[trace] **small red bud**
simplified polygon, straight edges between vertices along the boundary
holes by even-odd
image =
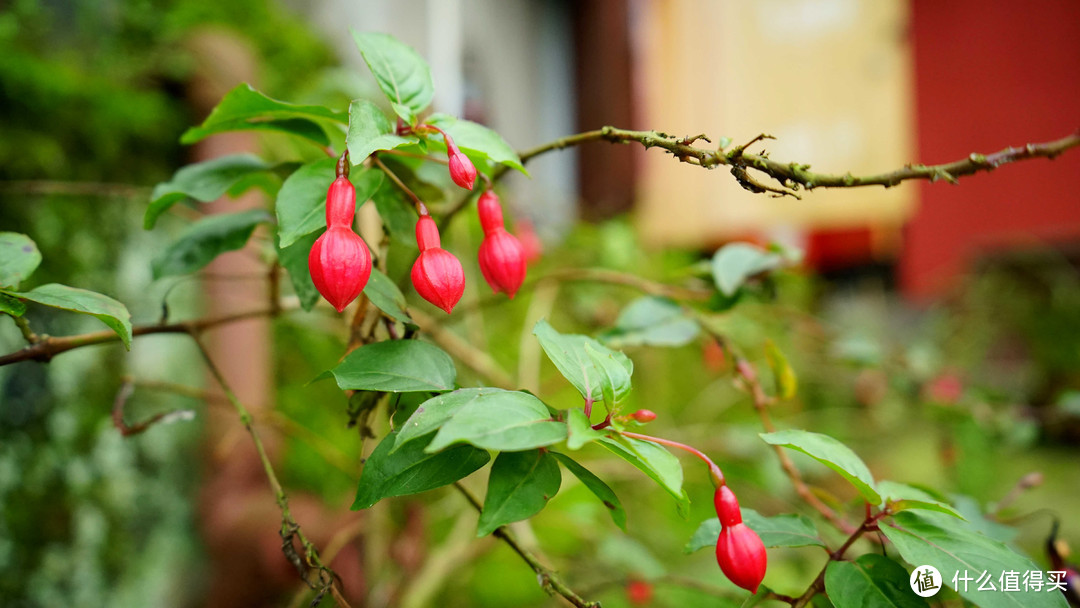
[[[309,254],[309,271],[313,282],[320,294],[340,312],[363,291],[371,272],[371,258],[367,247],[362,238],[345,225],[337,225],[331,227],[316,240]]]
[[[521,243],[527,264],[534,262],[541,257],[543,250],[543,246],[542,242],[536,233],[532,222],[525,218],[520,218],[515,221],[514,227],[516,235]]]
[[[628,601],[633,605],[638,606],[648,605],[651,601],[653,596],[653,587],[650,583],[640,580],[630,580],[626,585],[625,589]]]
[[[729,580],[738,586],[756,594],[767,568],[767,553],[760,537],[744,523],[736,523],[722,528],[717,544],[716,553],[718,563],[722,571]]]
[[[634,420],[640,423],[647,423],[655,420],[657,416],[656,413],[650,410],[643,409],[633,412],[630,417]]]
[[[471,161],[454,143],[451,137],[444,132],[443,134],[447,147],[447,151],[449,162],[449,172],[452,179],[457,185],[467,190],[472,190],[474,186],[477,175],[477,171]]]
[[[347,177],[337,177],[328,189],[326,205],[326,219],[328,227],[340,226],[351,227],[354,216],[356,200],[355,189]]]
[[[459,260],[449,252],[441,248],[438,230],[434,220],[428,215],[424,215],[419,218],[416,228],[417,241],[421,252],[412,268],[411,274],[413,285],[421,297],[442,309],[449,314],[464,293],[464,275],[463,268]]]

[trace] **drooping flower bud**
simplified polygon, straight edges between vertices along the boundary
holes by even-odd
[[[767,566],[767,554],[763,543],[757,533],[743,523],[738,501],[734,493],[724,484],[717,488],[714,498],[714,503],[722,528],[717,544],[716,555],[719,566],[726,577],[738,586],[755,593],[764,577]]]
[[[464,274],[462,265],[454,255],[442,248],[437,226],[429,215],[422,215],[417,222],[416,229],[417,242],[420,249],[420,255],[412,267],[411,276],[414,287],[421,297],[442,309],[449,314],[464,293]]]
[[[638,423],[647,423],[655,420],[657,416],[655,412],[646,409],[642,409],[634,412],[629,416]]]
[[[761,538],[743,522],[734,525],[723,527],[719,536],[716,551],[717,561],[722,571],[731,582],[753,593],[757,593],[758,588],[765,575],[767,564],[767,553]]]
[[[505,292],[510,298],[514,297],[524,280],[526,272],[526,264],[524,250],[519,240],[505,230],[501,207],[498,198],[493,191],[487,190],[478,199],[478,212],[485,235],[479,249],[478,262],[483,276],[494,292]]]
[[[347,225],[334,225],[316,240],[309,254],[309,271],[313,282],[320,294],[340,312],[363,291],[369,278],[372,268],[370,253],[362,238],[351,230]]]
[[[455,145],[451,137],[444,132],[443,134],[447,147],[447,151],[449,162],[449,172],[452,179],[457,185],[467,190],[472,190],[474,186],[477,175],[476,169],[469,158]]]
[[[356,196],[354,187],[347,177],[337,177],[328,190],[326,202],[326,218],[328,227],[341,226],[348,227],[352,225],[355,212]]]

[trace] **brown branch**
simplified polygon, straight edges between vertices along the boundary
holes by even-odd
[[[0,193],[5,194],[11,193],[18,194],[72,196],[86,196],[128,198],[146,197],[151,191],[152,187],[118,183],[39,180],[12,180],[0,182]]]
[[[512,549],[533,569],[545,591],[552,595],[557,594],[563,597],[569,603],[577,608],[601,608],[599,603],[585,600],[565,584],[555,571],[546,567],[529,550],[522,546],[510,529],[506,525],[496,528],[492,535],[502,540]],[[467,488],[459,482],[455,482],[454,486],[478,512],[482,512],[483,506],[475,495]]]
[[[866,518],[858,528],[853,531],[841,547],[830,553],[827,561],[816,578],[802,595],[791,602],[792,608],[802,608],[808,605],[814,596],[824,591],[826,571],[831,562],[843,560],[844,554],[864,533],[876,529],[878,520],[890,513],[887,511],[882,511],[875,515],[869,515],[869,506],[867,506],[868,513]]]
[[[253,416],[237,397],[221,371],[213,361],[208,351],[196,334],[190,334],[209,370],[217,381],[228,400],[233,406],[242,423],[252,440],[282,516],[280,533],[283,551],[296,568],[301,578],[313,589],[318,589],[318,598],[329,592],[340,607],[349,608],[349,604],[340,592],[337,574],[327,566],[323,564],[314,545],[305,535],[293,517],[289,508],[287,496],[277,476],[260,437],[253,424]],[[302,561],[294,548],[294,538],[299,541],[304,557]],[[310,570],[317,570],[317,578],[312,580],[309,575]]]
[[[28,360],[47,362],[57,355],[80,347],[119,341],[119,336],[111,329],[71,336],[55,337],[42,337],[37,342],[22,349],[0,357],[0,366]],[[154,334],[173,333],[196,335],[215,326],[266,316],[274,316],[285,308],[254,310],[211,318],[198,319],[180,322],[137,326],[132,328],[132,337]]]
[[[414,307],[410,310],[410,314],[422,332],[426,333],[436,344],[482,376],[493,385],[503,388],[510,389],[514,388],[513,380],[509,374],[499,366],[498,362],[489,354],[472,346],[469,342],[444,327],[437,321],[419,309]]]
[[[112,416],[113,424],[124,437],[142,433],[156,423],[168,420],[181,419],[192,419],[194,413],[190,410],[178,409],[159,413],[141,422],[131,425],[127,424],[124,419],[124,408],[134,391],[136,383],[131,377],[125,377],[114,401]]]
[[[774,161],[763,154],[745,153],[746,145],[736,147],[726,152],[722,148],[708,149],[690,145],[695,138],[683,138],[656,131],[635,131],[608,126],[597,130],[565,137],[519,153],[522,163],[544,153],[595,141],[605,141],[613,143],[637,143],[647,148],[658,147],[681,161],[711,169],[721,165],[741,169],[735,176],[745,188],[795,196],[798,189],[862,187],[876,185],[888,188],[909,180],[924,179],[933,182],[940,180],[956,183],[957,178],[992,170],[1002,165],[1017,161],[1038,158],[1052,159],[1069,149],[1080,146],[1080,131],[1050,142],[1027,144],[1021,147],[1008,147],[993,153],[986,154],[972,153],[966,158],[939,165],[910,164],[891,172],[864,176],[824,174],[809,171],[809,165]],[[768,187],[747,177],[749,168],[763,173],[779,182],[783,189]],[[500,166],[495,173],[496,179],[504,173],[508,167]]]

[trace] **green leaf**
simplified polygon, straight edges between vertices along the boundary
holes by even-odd
[[[645,345],[675,347],[684,345],[696,338],[700,331],[699,324],[685,316],[680,306],[670,299],[653,296],[646,296],[636,300],[626,307],[620,314],[613,329],[600,336],[606,344],[616,348]]]
[[[626,513],[614,491],[603,481],[583,466],[568,456],[557,452],[549,452],[586,486],[602,503],[608,509],[615,524],[621,529],[626,530]]]
[[[477,123],[444,114],[435,114],[426,119],[427,123],[437,126],[450,134],[457,146],[466,152],[473,152],[495,163],[505,165],[528,175],[517,154],[511,146],[495,131]]]
[[[752,509],[742,508],[741,511],[744,523],[760,536],[765,546],[770,548],[777,547],[825,546],[811,520],[805,516],[794,514],[786,514],[768,517],[761,515]],[[684,549],[685,553],[691,553],[705,547],[715,547],[722,527],[718,518],[711,518],[702,522]]]
[[[895,512],[912,509],[926,510],[939,512],[962,520],[966,519],[961,513],[943,501],[918,488],[906,484],[885,480],[876,483],[876,488],[884,501],[877,506],[883,508],[888,504],[890,509]]]
[[[178,170],[168,182],[159,183],[154,189],[151,195],[151,202],[144,215],[144,228],[148,230],[154,227],[158,218],[177,202],[190,198],[205,203],[216,200],[228,193],[234,196],[241,193],[232,189],[239,184],[254,185],[248,178],[255,174],[271,170],[273,166],[260,158],[251,154],[238,154],[224,156],[201,162],[188,165]]]
[[[529,392],[517,391],[493,391],[480,394],[455,410],[452,416],[443,423],[438,433],[427,449],[433,452],[455,443],[469,443],[481,448],[500,451],[519,451],[550,445],[565,440],[567,436],[567,427],[565,423],[553,420],[545,404]]]
[[[941,573],[944,584],[954,588],[962,597],[983,608],[1068,608],[1063,594],[1031,591],[1013,591],[1002,591],[998,577],[1007,572],[1023,573],[1043,570],[1029,559],[1013,551],[1003,544],[973,531],[963,522],[930,513],[916,513],[908,511],[899,513],[890,521],[880,524],[880,529],[893,544],[904,560],[915,566],[932,565]],[[978,577],[984,572],[988,572],[997,591],[978,591],[978,585],[974,580],[965,584],[963,576]]]
[[[397,186],[387,179],[383,185],[373,196],[373,201],[386,230],[388,230],[392,239],[398,243],[412,248],[416,248],[415,235],[416,216],[411,205]]]
[[[290,280],[301,306],[305,310],[311,310],[321,297],[311,278],[308,261],[311,248],[320,234],[312,233],[303,237],[284,248],[276,245],[278,253],[279,263],[287,270]]]
[[[332,372],[339,387],[344,390],[375,390],[387,392],[445,391],[452,389],[456,380],[456,369],[449,355],[433,344],[416,340],[390,340],[365,345],[351,352]]]
[[[23,280],[30,276],[39,265],[42,257],[34,241],[24,234],[12,232],[0,232],[0,287],[15,287]]]
[[[503,452],[498,455],[492,467],[483,509],[478,522],[478,538],[489,534],[501,525],[526,519],[538,513],[558,491],[561,483],[561,475],[557,462],[547,451],[530,450],[522,452]]]
[[[325,122],[346,123],[347,117],[344,112],[334,111],[322,106],[292,104],[272,99],[257,91],[246,83],[241,83],[227,94],[206,119],[201,126],[188,129],[181,137],[181,144],[192,144],[210,135],[223,132],[245,130],[264,130],[277,131],[297,135],[313,141],[321,146],[329,145],[330,141],[320,123]]]
[[[396,441],[396,433],[390,433],[384,438],[365,462],[354,502],[351,508],[355,510],[368,508],[384,498],[415,494],[447,485],[465,477],[482,467],[491,459],[486,451],[463,445],[435,454],[425,453],[424,442],[414,442],[400,450],[391,450]]]
[[[614,397],[614,401],[621,401],[631,389],[630,379],[633,369],[633,362],[620,352],[609,349],[593,339],[586,336],[573,334],[560,334],[545,320],[541,319],[535,326],[533,331],[545,352],[564,377],[574,385],[583,396],[590,397],[595,401],[603,400],[606,389]],[[598,367],[597,362],[586,350],[586,343],[593,349],[603,362],[602,367]]]
[[[858,557],[854,562],[840,561],[833,561],[828,564],[825,575],[825,589],[835,608],[862,608],[866,607],[899,608],[919,608],[928,606],[926,600],[912,592],[909,582],[909,577],[904,567],[885,556],[871,553]]]
[[[775,378],[777,391],[781,399],[791,399],[796,395],[798,382],[796,374],[783,353],[771,340],[767,340],[765,346],[766,358]]]
[[[407,304],[404,295],[392,280],[376,268],[372,268],[371,274],[368,282],[364,289],[364,294],[382,311],[392,318],[408,325],[414,325],[413,321],[406,311]]]
[[[567,422],[568,430],[567,447],[571,450],[578,450],[586,444],[600,439],[605,437],[605,433],[593,429],[589,420],[581,409],[573,408],[568,411],[568,417]]]
[[[784,262],[782,256],[768,252],[757,247],[746,243],[730,243],[717,251],[712,260],[712,272],[714,280],[719,290],[726,296],[732,296],[750,278],[760,273],[780,267]]]
[[[797,450],[815,459],[836,471],[853,485],[868,503],[874,505],[880,504],[881,498],[876,490],[873,477],[865,463],[849,448],[837,440],[827,435],[799,430],[786,430],[772,433],[761,434],[762,439],[767,443]]]
[[[682,467],[677,458],[661,446],[655,443],[619,436],[601,438],[599,443],[643,472],[669,493],[677,502],[680,512],[687,512],[689,505],[689,499],[682,487],[683,475]]]
[[[155,279],[167,276],[191,273],[204,267],[220,254],[244,247],[257,225],[261,223],[272,223],[273,219],[264,209],[251,209],[246,211],[211,215],[202,218],[187,227],[168,248],[155,258],[152,263],[153,275]]]
[[[402,119],[412,125],[416,125],[416,116],[430,105],[434,92],[429,65],[415,50],[389,35],[380,33],[360,33],[352,30],[353,38],[364,60],[375,77],[377,84],[392,104],[395,111]]]
[[[28,292],[16,292],[6,291],[2,293],[22,300],[31,301],[43,305],[89,315],[96,317],[117,333],[126,348],[130,349],[132,330],[129,311],[122,303],[100,293],[53,283],[40,286]]]
[[[278,193],[275,205],[279,228],[279,242],[281,247],[287,247],[306,235],[326,227],[326,199],[329,187],[335,179],[336,159],[326,158],[302,166],[286,179]],[[349,181],[355,186],[357,209],[375,193],[383,183],[384,175],[381,171],[360,166],[352,168]]]
[[[400,428],[398,434],[394,450],[398,449],[407,442],[417,439],[437,430],[461,409],[470,403],[483,398],[488,405],[501,398],[493,395],[509,392],[502,389],[488,387],[460,389],[435,396],[421,403]]]
[[[23,316],[26,310],[26,306],[24,302],[3,292],[0,292],[0,313],[5,313],[15,317],[19,317]]]
[[[371,154],[376,151],[393,149],[408,144],[415,143],[416,137],[408,138],[396,135],[394,127],[383,113],[381,109],[372,102],[365,99],[357,99],[350,104],[349,115],[349,128],[346,140],[351,163],[358,164],[362,162]]]

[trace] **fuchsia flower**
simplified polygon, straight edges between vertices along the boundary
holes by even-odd
[[[421,297],[442,309],[449,314],[463,295],[464,287],[464,274],[462,265],[454,255],[442,248],[437,225],[430,215],[421,215],[416,226],[416,236],[420,254],[412,268],[411,274],[413,285]]]
[[[518,239],[505,230],[501,206],[497,195],[489,189],[481,195],[477,203],[480,222],[485,235],[479,249],[478,261],[480,269],[486,281],[496,293],[503,291],[512,299],[523,283],[526,273],[526,262],[524,249]]]
[[[355,189],[346,177],[340,175],[341,169],[339,165],[339,175],[328,189],[326,211],[328,230],[316,240],[309,254],[309,271],[313,282],[320,294],[340,312],[362,292],[370,276],[372,266],[370,253],[363,239],[351,230],[355,208]]]
[[[735,495],[725,484],[716,489],[714,502],[722,527],[716,549],[717,561],[726,577],[738,586],[755,594],[764,577],[767,566],[767,554],[761,538],[751,529],[743,523],[738,501]]]
[[[474,186],[477,175],[476,169],[469,158],[458,148],[449,135],[443,132],[444,139],[447,146],[447,152],[449,160],[449,172],[452,179],[457,185],[467,190],[472,190]]]

